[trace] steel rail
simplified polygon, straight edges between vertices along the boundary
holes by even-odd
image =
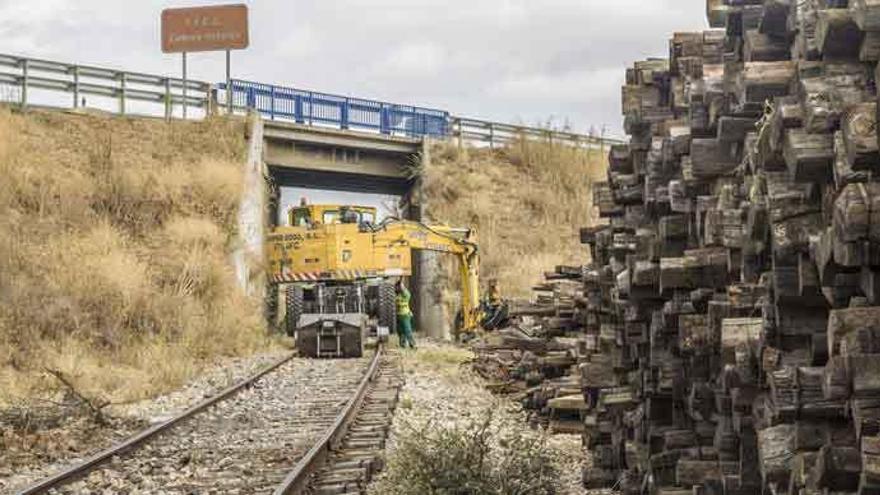
[[[306,492],[311,476],[322,467],[327,459],[342,441],[350,425],[355,419],[360,408],[363,403],[370,385],[376,378],[383,353],[383,348],[381,343],[377,348],[369,368],[352,398],[317,443],[309,450],[275,491],[273,495],[299,495]]]
[[[136,449],[155,437],[166,432],[174,426],[192,417],[210,407],[236,394],[293,359],[296,354],[290,354],[268,366],[258,373],[230,387],[190,408],[177,416],[134,435],[124,442],[100,452],[80,463],[41,481],[21,491],[16,495],[30,495],[39,494],[60,486],[74,479],[84,476],[113,457]]]

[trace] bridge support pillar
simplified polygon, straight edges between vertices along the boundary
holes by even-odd
[[[262,266],[264,253],[266,214],[268,205],[267,190],[265,180],[266,172],[263,157],[263,122],[256,114],[249,118],[250,131],[248,159],[245,171],[245,190],[241,198],[238,221],[239,235],[239,246],[232,255],[236,275],[240,288],[250,296],[261,298],[265,296],[266,284]]]
[[[414,253],[414,265],[413,288],[415,303],[416,329],[424,335],[434,339],[443,340],[451,339],[451,323],[456,315],[449,315],[443,302],[442,289],[445,284],[446,275],[443,264],[442,253],[422,251]],[[409,213],[412,219],[422,221],[426,220],[426,214],[421,179],[417,179],[409,196]],[[421,159],[423,168],[430,164],[430,152],[429,141],[425,139],[422,146]]]

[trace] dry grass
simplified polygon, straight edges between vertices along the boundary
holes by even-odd
[[[228,257],[234,243],[237,208],[243,182],[242,167],[245,155],[244,123],[219,120],[188,123],[37,112],[23,115],[0,109],[0,381],[0,404],[47,396],[59,385],[44,370],[59,370],[87,394],[115,401],[135,400],[171,389],[193,375],[201,366],[218,356],[249,353],[267,344],[258,302],[246,298],[237,288]]]
[[[461,149],[451,145],[439,145],[432,149],[430,165],[421,171],[424,178],[427,208],[433,218],[456,225],[469,225],[477,228],[481,247],[482,277],[498,279],[502,292],[509,297],[528,297],[531,286],[543,278],[543,272],[560,264],[580,264],[588,261],[588,251],[579,241],[579,229],[597,222],[592,210],[591,183],[605,175],[605,157],[601,150],[581,150],[566,146],[538,142],[522,141],[508,147],[496,150],[468,148]]]

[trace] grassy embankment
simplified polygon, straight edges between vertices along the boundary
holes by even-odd
[[[430,165],[421,170],[424,182],[427,210],[433,219],[456,225],[469,225],[477,228],[481,249],[482,274],[485,279],[496,278],[505,297],[528,297],[532,286],[543,279],[543,273],[561,264],[581,264],[589,261],[588,249],[579,242],[579,228],[593,224],[599,219],[593,215],[591,185],[605,176],[606,159],[602,150],[587,150],[539,142],[522,141],[505,148],[495,150],[439,145],[432,150]]]
[[[242,165],[246,158],[245,123],[216,120],[188,123],[37,112],[21,115],[0,109],[0,405],[49,397],[63,387],[51,372],[63,375],[83,394],[100,400],[129,401],[164,392],[182,383],[217,356],[248,354],[268,344],[258,302],[246,298],[236,286],[229,259],[236,237],[236,215],[243,182]]]

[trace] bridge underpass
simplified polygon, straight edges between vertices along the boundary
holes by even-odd
[[[411,220],[423,220],[423,211],[419,181],[414,175],[414,165],[429,158],[426,140],[313,127],[283,122],[265,121],[263,127],[263,155],[270,178],[270,217],[273,228],[286,217],[286,209],[300,202],[299,191],[313,191],[321,197],[340,197],[332,203],[345,203],[344,198],[356,193],[367,200],[365,206],[378,206],[376,198],[385,198],[398,203],[404,217]],[[413,252],[413,276],[410,284],[413,295],[413,307],[418,331],[423,335],[440,338],[449,336],[450,322],[445,321],[440,298],[441,291],[433,285],[442,269],[440,255],[429,252]]]

